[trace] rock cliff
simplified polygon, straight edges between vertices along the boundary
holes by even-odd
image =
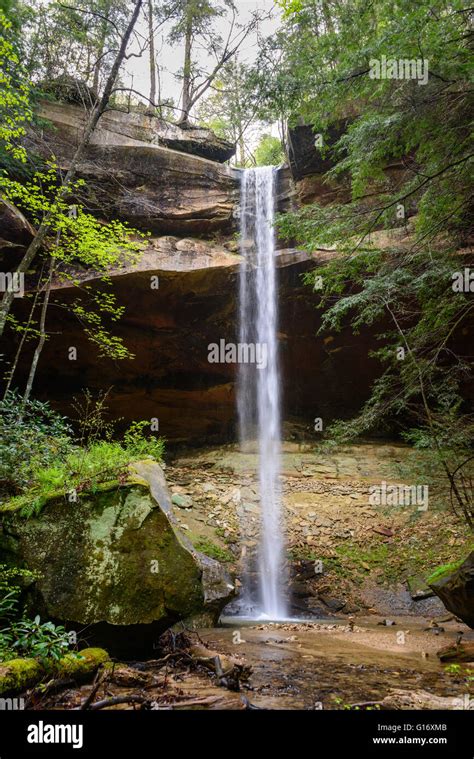
[[[101,359],[86,338],[79,322],[65,307],[77,297],[77,289],[58,284],[54,287],[47,327],[55,336],[46,342],[35,383],[35,395],[49,399],[66,414],[70,413],[71,398],[82,390],[110,388],[110,412],[126,424],[132,420],[159,417],[161,433],[170,441],[199,442],[232,439],[235,433],[235,365],[208,363],[208,345],[222,340],[236,342],[239,247],[234,237],[239,213],[239,172],[203,155],[226,155],[209,134],[204,147],[202,130],[179,130],[142,115],[106,113],[80,166],[79,175],[86,180],[87,207],[104,219],[119,218],[152,233],[139,263],[111,272],[111,288],[126,311],[114,328],[136,358],[119,362]],[[356,338],[348,331],[324,340],[316,337],[320,322],[315,296],[303,285],[302,276],[316,261],[335,254],[330,251],[316,251],[312,256],[293,249],[278,250],[280,319],[279,324],[285,418],[296,416],[312,427],[315,416],[327,418],[353,413],[366,398],[377,370],[376,362],[366,357],[375,344],[369,332]],[[28,138],[44,156],[54,151],[63,169],[67,168],[80,134],[84,116],[80,106],[44,102],[39,113],[47,124]],[[15,247],[5,247],[3,265],[13,268],[32,230],[10,210],[0,238],[14,231]],[[288,168],[278,171],[276,190],[278,208],[285,211],[295,200],[293,180]],[[33,345],[27,345],[19,364],[17,378],[22,383]],[[18,317],[26,317],[30,299],[17,298],[14,305]],[[94,289],[102,285],[92,271],[79,276]],[[12,334],[7,351],[14,352],[20,336]],[[68,348],[77,348],[77,361],[68,361]],[[158,277],[159,288],[151,289],[151,277]],[[34,288],[34,272],[26,285]],[[177,152],[177,145],[188,152]]]

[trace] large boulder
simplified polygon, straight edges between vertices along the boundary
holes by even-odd
[[[448,610],[464,621],[468,625],[474,629],[474,551],[472,551],[463,563],[442,567],[436,571],[427,579],[427,583],[441,600]]]
[[[218,562],[199,553],[180,530],[172,513],[170,498],[162,469],[155,462],[148,460],[135,465],[126,484],[81,497],[76,503],[70,503],[63,497],[51,499],[36,518],[24,519],[14,513],[1,513],[3,530],[0,543],[0,562],[20,562],[40,575],[35,587],[35,608],[41,615],[64,623],[79,633],[86,628],[85,638],[104,645],[114,652],[140,651],[151,655],[153,643],[161,632],[178,621],[206,612],[216,619],[220,611],[233,595],[234,589],[230,576]]]

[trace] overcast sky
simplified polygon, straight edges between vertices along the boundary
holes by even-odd
[[[162,98],[172,97],[176,104],[179,98],[181,83],[175,76],[183,66],[184,44],[170,46],[166,39],[170,25],[161,28],[157,33],[155,42],[158,61],[162,69],[161,74]],[[259,29],[259,33],[266,37],[277,29],[279,22],[279,8],[275,4],[274,0],[236,0],[235,4],[238,9],[238,21],[242,23],[249,21],[252,12],[256,10],[266,11],[271,14],[271,18],[261,23]],[[149,58],[147,50],[141,58],[133,58],[128,61],[123,78],[129,84],[133,79],[133,88],[148,95],[150,86],[149,73]],[[244,42],[239,51],[239,60],[243,62],[250,62],[255,59],[258,49],[257,34],[253,33]],[[229,29],[229,17],[217,18],[213,25],[219,35],[225,39]],[[196,48],[194,54],[198,56],[198,64],[209,71],[212,67],[212,60],[205,53]],[[142,15],[137,31],[146,38],[148,33],[146,20]]]

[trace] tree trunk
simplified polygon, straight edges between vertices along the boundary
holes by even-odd
[[[149,36],[149,57],[150,79],[150,89],[149,98],[150,102],[147,111],[151,114],[155,113],[156,93],[156,73],[155,50],[154,38],[153,17],[153,0],[148,0],[148,14]]]
[[[39,327],[40,335],[38,343],[34,352],[29,374],[23,398],[23,408],[29,400],[40,356],[46,340],[46,316],[49,303],[54,269],[54,258],[51,258],[50,264],[43,302],[41,311]]]
[[[191,105],[191,70],[192,62],[191,58],[192,44],[193,20],[191,4],[188,0],[186,13],[185,50],[184,57],[183,76],[182,99],[182,113],[179,122],[181,124],[186,124],[188,120],[189,112]]]
[[[58,199],[62,198],[66,193],[69,185],[74,179],[79,161],[81,160],[90,141],[92,135],[102,114],[106,110],[119,70],[124,58],[128,44],[142,5],[143,0],[136,0],[134,10],[124,34],[101,98],[92,110],[81,141],[71,161],[70,166],[63,183],[58,192]],[[47,214],[40,226],[35,237],[28,248],[16,271],[23,274],[29,269],[32,262],[42,245],[49,231],[49,214]],[[3,335],[8,314],[14,298],[13,290],[4,293],[0,308],[0,336]]]
[[[101,32],[100,43],[97,52],[97,59],[95,64],[92,88],[97,95],[99,94],[100,78],[102,59],[104,52],[106,41],[107,32],[107,28],[108,22],[104,18],[101,28]]]
[[[7,382],[4,393],[4,399],[5,399],[10,390],[13,380],[25,342],[28,336],[29,331],[33,318],[40,292],[37,288],[33,301],[32,307],[25,327],[12,365],[7,375]],[[41,280],[42,272],[40,278]]]

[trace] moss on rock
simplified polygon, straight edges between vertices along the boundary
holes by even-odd
[[[211,606],[218,611],[232,596],[233,588],[228,575],[219,563],[200,554],[180,530],[171,509],[171,501],[162,470],[155,462],[148,460],[134,465],[128,483],[92,494],[82,494],[77,502],[69,503],[62,497],[49,500],[40,515],[26,520],[14,513],[3,516],[4,529],[14,538],[8,548],[16,554],[9,559],[36,572],[39,578],[36,584],[36,604],[43,616],[80,626],[89,625],[105,625],[118,634],[129,636],[126,631],[130,626],[154,625],[156,633]],[[2,549],[0,545],[0,563],[2,559]]]
[[[439,580],[455,571],[460,567],[464,560],[464,558],[455,562],[453,562],[437,567],[432,573],[426,580],[426,584],[429,585],[434,582]]]

